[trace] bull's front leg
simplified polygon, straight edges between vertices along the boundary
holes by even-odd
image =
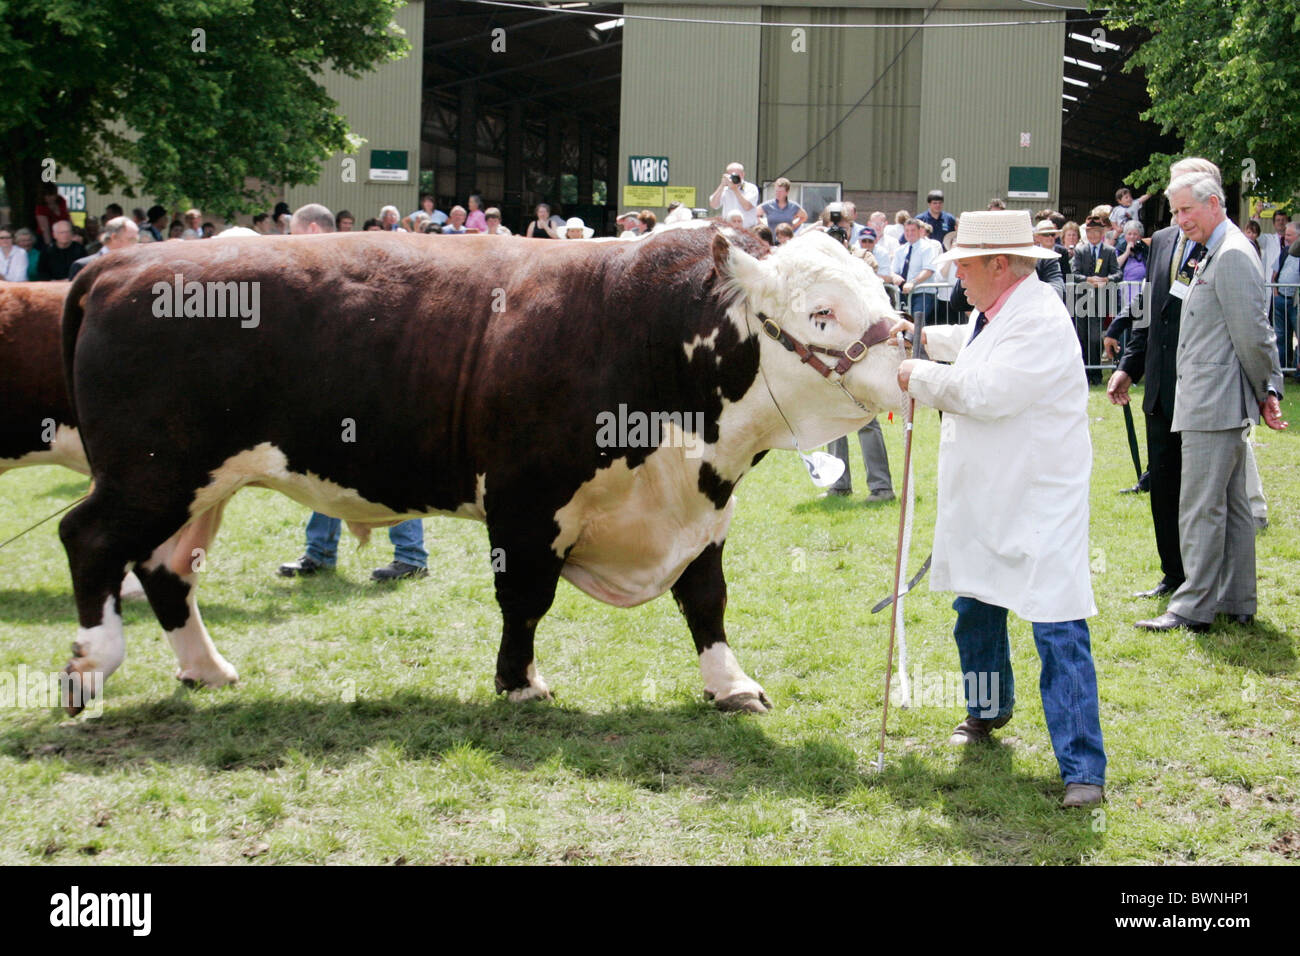
[[[765,713],[771,710],[772,706],[762,687],[746,675],[738,663],[726,640],[723,620],[726,603],[726,587],[721,560],[724,541],[708,546],[684,571],[672,588],[673,595],[688,624],[698,652],[706,694],[720,710]]]
[[[493,534],[490,527],[496,596],[503,618],[503,628],[496,669],[495,686],[498,693],[505,693],[511,702],[551,698],[550,688],[537,671],[534,655],[534,638],[536,627],[553,602],[563,560],[545,546],[514,543],[515,536]]]

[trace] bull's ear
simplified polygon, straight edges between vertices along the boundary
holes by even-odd
[[[715,266],[720,276],[733,282],[750,298],[756,297],[770,283],[769,275],[761,263],[738,247],[733,245],[720,233],[713,238],[712,251]]]

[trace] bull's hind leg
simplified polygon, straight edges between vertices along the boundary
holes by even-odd
[[[66,664],[62,704],[73,715],[103,691],[104,681],[120,666],[126,656],[120,609],[120,588],[127,566],[141,554],[148,554],[150,527],[158,522],[131,513],[117,496],[97,485],[86,500],[73,509],[60,523],[59,532],[68,557],[78,615],[79,626],[71,660]]]
[[[762,687],[746,675],[738,663],[727,642],[723,623],[726,601],[726,587],[721,560],[723,543],[710,544],[684,571],[672,588],[673,596],[686,619],[697,648],[706,694],[719,710],[764,713],[773,709]]]
[[[189,685],[222,686],[236,681],[239,675],[217,650],[204,626],[196,601],[198,579],[211,544],[216,534],[224,506],[222,502],[189,523],[156,548],[148,559],[136,565],[136,571],[150,603],[178,659],[177,679]]]
[[[505,693],[511,702],[551,698],[550,688],[537,671],[534,655],[534,637],[537,624],[551,606],[563,561],[546,547],[500,544],[500,536],[490,530],[494,560],[496,597],[503,616],[503,632],[498,656],[495,683],[497,693]]]

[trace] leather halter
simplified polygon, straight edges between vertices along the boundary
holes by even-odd
[[[871,324],[864,333],[844,350],[832,349],[820,346],[806,344],[792,337],[780,327],[778,323],[760,312],[756,315],[761,321],[764,332],[787,350],[796,353],[803,363],[807,364],[825,378],[829,379],[832,372],[844,375],[867,354],[869,348],[889,339],[889,325],[885,320],[879,320]],[[833,366],[829,366],[817,357],[816,352],[840,360]]]

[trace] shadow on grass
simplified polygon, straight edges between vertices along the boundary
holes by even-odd
[[[655,707],[634,706],[593,714],[556,704],[511,704],[501,699],[470,701],[406,692],[348,703],[302,699],[233,699],[198,707],[193,693],[179,689],[172,698],[154,703],[115,706],[110,695],[99,718],[71,723],[32,713],[21,724],[0,731],[0,753],[21,761],[54,761],[74,772],[95,775],[161,763],[202,767],[210,772],[271,771],[292,758],[339,768],[385,744],[396,747],[407,761],[436,761],[467,745],[491,754],[500,770],[518,774],[557,760],[580,776],[623,781],[654,792],[695,789],[722,806],[765,793],[840,807],[855,790],[883,788],[897,808],[915,813],[936,842],[983,862],[1074,862],[1101,838],[1090,831],[1088,816],[1059,811],[1060,782],[1024,776],[1012,770],[1012,747],[1002,744],[969,749],[955,767],[937,768],[938,760],[911,754],[887,764],[883,775],[868,768],[850,746],[829,736],[809,738],[786,744],[770,736],[760,718],[721,714],[705,703]],[[925,822],[925,812],[938,805],[944,824]]]
[[[1196,643],[1204,653],[1223,659],[1225,663],[1268,675],[1288,673],[1297,670],[1297,662],[1291,637],[1262,618],[1256,618],[1255,624],[1249,626],[1225,623],[1223,618],[1216,621],[1209,632],[1195,635]]]

